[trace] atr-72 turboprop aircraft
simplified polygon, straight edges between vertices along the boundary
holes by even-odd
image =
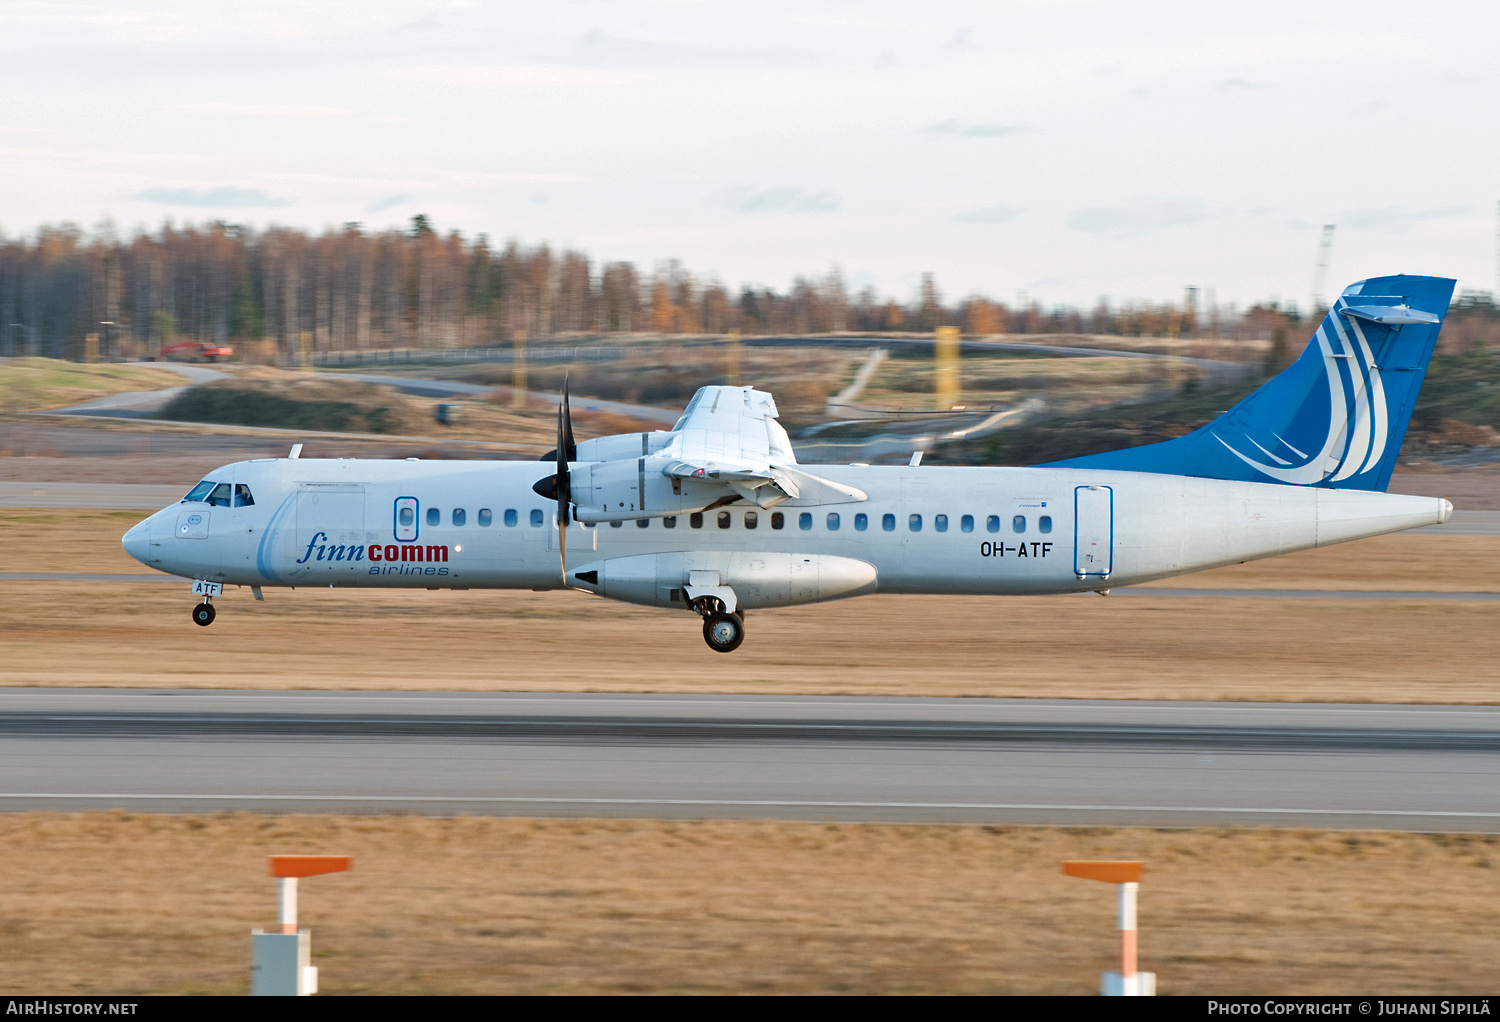
[[[302,586],[575,589],[626,602],[697,612],[710,648],[729,653],[742,643],[745,610],[818,602],[873,593],[1032,594],[1096,591],[1449,520],[1453,506],[1445,499],[1385,493],[1455,282],[1449,279],[1400,275],[1363,280],[1343,291],[1297,362],[1212,423],[1168,442],[1029,468],[798,464],[770,394],[744,387],[711,386],[700,389],[672,430],[609,436],[574,444],[564,388],[554,462],[256,459],[225,466],[123,536],[125,551],[152,567],[193,580],[195,623],[211,624],[223,586]]]

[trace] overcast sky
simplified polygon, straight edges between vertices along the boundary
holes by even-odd
[[[686,2],[639,0],[546,3],[269,0],[73,4],[0,0],[0,228],[13,237],[65,219],[89,227],[110,216],[122,230],[212,219],[321,228],[351,220],[386,228],[425,212],[443,229],[579,248],[597,260],[680,260],[701,276],[780,287],[838,264],[850,285],[909,298],[923,270],[935,272],[943,292],[1090,305],[1099,297],[1176,301],[1191,284],[1238,303],[1270,296],[1307,303],[1321,223],[1338,224],[1327,291],[1373,273],[1408,272],[1458,276],[1461,288],[1494,289],[1500,169],[1500,4],[1469,2],[973,2]]]

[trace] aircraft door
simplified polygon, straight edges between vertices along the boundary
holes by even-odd
[[[351,575],[367,566],[363,486],[344,485],[307,487],[297,493],[295,529],[291,530],[291,541],[286,544],[286,574],[293,578]]]
[[[1080,579],[1088,578],[1107,579],[1112,572],[1113,508],[1113,494],[1111,486],[1086,486],[1075,487],[1075,575]]]

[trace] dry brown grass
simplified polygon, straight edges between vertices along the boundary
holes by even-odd
[[[301,900],[324,993],[620,993],[624,992],[1091,993],[1117,956],[1113,887],[1059,876],[1059,859],[1130,858],[1147,862],[1140,912],[1142,967],[1156,972],[1162,994],[1490,993],[1500,945],[1500,837],[1256,830],[1173,831],[821,824],[786,822],[693,822],[371,817],[159,816],[115,813],[0,815],[0,987],[7,993],[239,993],[247,989],[248,929],[274,920],[274,888],[262,856],[290,850],[354,855],[353,872],[304,880]]]
[[[0,361],[0,413],[11,413],[67,406],[118,392],[153,390],[182,385],[182,377],[168,370],[106,364],[84,364],[44,358],[25,358]]]
[[[1168,699],[1500,703],[1500,604],[1435,601],[1133,597],[952,598],[887,596],[750,614],[750,639],[731,659],[709,652],[691,615],[610,603],[577,593],[269,590],[263,604],[231,589],[212,628],[197,628],[187,618],[192,601],[185,582],[157,585],[15,582],[0,586],[0,680],[9,685],[572,691],[667,691]],[[1493,561],[1500,538],[1397,535],[1178,579],[1173,585],[1356,589],[1494,588],[1472,565]],[[0,570],[144,573],[118,546],[118,537],[136,516],[113,512],[14,512],[0,515]],[[1083,645],[1101,656],[1078,656]]]

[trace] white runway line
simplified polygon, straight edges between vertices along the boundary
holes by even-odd
[[[1259,815],[1311,815],[1499,819],[1500,812],[1369,809],[1278,808],[1175,806],[1121,806],[1078,804],[909,802],[881,801],[686,799],[654,798],[550,797],[298,794],[278,795],[146,794],[106,793],[0,793],[0,800],[68,800],[274,802],[453,803],[537,805],[665,806],[688,807],[852,809],[882,809],[1160,813],[1201,813]]]

